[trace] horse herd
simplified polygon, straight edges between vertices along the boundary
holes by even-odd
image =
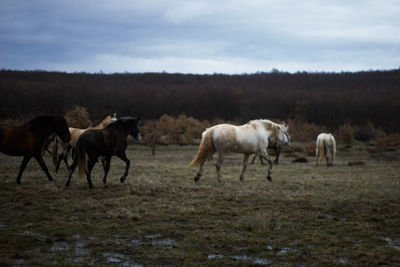
[[[103,182],[105,187],[112,156],[116,156],[126,163],[124,175],[120,178],[121,184],[125,181],[129,173],[130,161],[126,156],[127,138],[129,134],[139,143],[141,139],[139,122],[141,117],[118,117],[114,114],[105,116],[87,129],[80,129],[69,127],[64,117],[60,116],[40,116],[19,127],[12,127],[0,124],[0,151],[11,156],[24,156],[16,180],[20,184],[23,171],[32,157],[37,161],[47,176],[49,181],[53,180],[43,159],[42,154],[49,140],[54,140],[53,153],[53,161],[58,172],[61,161],[64,161],[69,171],[65,186],[69,187],[74,170],[78,167],[81,177],[85,172],[89,188],[93,188],[91,177],[91,171],[100,157],[103,164],[104,175]],[[268,148],[275,148],[277,152],[276,164],[278,163],[281,147],[290,145],[290,138],[289,127],[285,124],[280,124],[264,119],[250,121],[244,125],[238,126],[227,124],[219,124],[205,130],[202,134],[202,138],[197,154],[189,166],[200,166],[193,180],[198,183],[203,171],[203,166],[206,160],[211,160],[215,153],[218,157],[216,162],[217,180],[221,181],[220,170],[226,153],[231,152],[244,154],[240,180],[243,180],[249,157],[253,155],[268,161],[268,166],[266,178],[271,181],[272,162],[268,153]],[[316,144],[316,164],[325,157],[327,166],[331,166],[335,157],[336,145],[333,135],[323,133],[318,136]],[[70,149],[74,152],[73,163],[69,166],[67,160]],[[60,142],[63,151],[58,155],[58,148]]]

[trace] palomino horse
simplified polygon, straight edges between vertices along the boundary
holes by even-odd
[[[227,152],[243,153],[244,157],[242,169],[240,176],[240,180],[244,180],[244,173],[246,169],[248,159],[251,154],[255,154],[262,157],[268,161],[269,165],[267,176],[267,180],[271,181],[271,175],[272,163],[267,151],[269,140],[282,142],[285,145],[289,145],[289,138],[288,127],[285,125],[281,125],[268,120],[253,120],[242,126],[236,126],[228,124],[222,124],[214,126],[206,130],[202,135],[202,140],[196,156],[190,164],[190,166],[200,165],[200,168],[194,179],[196,183],[202,175],[203,167],[204,162],[211,157],[216,151],[218,154],[218,159],[216,164],[217,178],[219,182],[221,177],[220,170],[224,157]]]
[[[320,160],[322,161],[324,157],[326,158],[327,166],[332,166],[333,162],[335,158],[336,148],[336,143],[335,139],[331,133],[322,133],[318,135],[316,143],[316,166],[318,166]]]
[[[93,188],[93,186],[90,175],[93,168],[100,156],[105,158],[104,175],[103,182],[105,187],[108,172],[110,168],[111,157],[115,155],[126,163],[126,167],[124,175],[120,179],[122,184],[125,180],[129,171],[130,162],[126,155],[125,151],[127,147],[127,138],[130,134],[136,141],[141,142],[139,121],[141,117],[123,117],[105,127],[107,128],[97,130],[95,129],[90,129],[84,132],[78,139],[76,147],[76,155],[73,163],[71,166],[66,185],[67,188],[70,184],[71,177],[78,164],[79,166],[79,174],[82,176],[85,171],[89,188]],[[89,157],[86,163],[86,155]]]
[[[82,133],[89,129],[102,129],[109,125],[112,122],[117,120],[115,112],[113,115],[107,115],[103,116],[100,120],[90,126],[86,129],[81,129],[77,128],[69,127],[69,131],[71,135],[71,139],[68,143],[60,142],[63,150],[57,157],[58,143],[58,139],[54,142],[53,149],[53,162],[56,168],[56,172],[58,172],[60,165],[62,159],[65,163],[68,170],[69,169],[68,160],[68,154],[71,149],[76,147],[77,140]]]
[[[65,118],[61,116],[40,116],[19,127],[11,127],[4,125],[0,125],[0,151],[8,155],[15,156],[22,156],[24,157],[16,180],[19,185],[21,182],[21,177],[23,172],[31,158],[34,157],[48,177],[49,182],[53,180],[42,157],[42,150],[46,140],[52,133],[56,133],[64,142],[68,142],[71,138]]]

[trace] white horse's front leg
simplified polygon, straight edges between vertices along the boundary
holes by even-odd
[[[243,164],[242,167],[242,171],[240,176],[240,180],[243,181],[244,179],[244,173],[247,167],[247,165],[250,154],[244,154]]]

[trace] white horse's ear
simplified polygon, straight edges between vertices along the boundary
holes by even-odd
[[[113,116],[115,119],[117,117],[117,113],[114,113]]]

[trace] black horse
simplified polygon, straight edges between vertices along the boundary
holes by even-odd
[[[76,156],[73,163],[70,168],[68,179],[66,183],[66,187],[70,186],[70,181],[73,173],[79,164],[79,174],[82,176],[85,171],[89,188],[93,188],[90,174],[99,157],[103,157],[105,160],[103,184],[106,185],[107,174],[109,173],[111,158],[114,155],[118,157],[126,163],[126,167],[124,175],[123,175],[120,180],[122,184],[125,180],[129,171],[130,161],[127,157],[125,151],[127,147],[127,138],[129,134],[137,141],[140,142],[140,128],[139,123],[140,117],[120,117],[117,121],[113,122],[103,129],[90,129],[85,131],[78,139],[76,147]],[[86,155],[89,157],[86,163]]]
[[[42,152],[45,142],[52,133],[56,133],[64,142],[68,142],[71,138],[65,118],[61,116],[40,116],[19,127],[12,127],[4,125],[0,125],[0,152],[13,156],[22,156],[24,157],[19,170],[16,181],[20,185],[22,174],[26,166],[32,157],[34,157],[48,177],[49,182],[53,180],[52,176],[49,174],[48,169],[42,157]]]

